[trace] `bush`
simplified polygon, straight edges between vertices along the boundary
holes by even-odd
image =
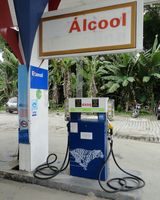
[[[54,111],[64,111],[64,109],[63,105],[59,105],[61,104],[57,105],[53,100],[49,100],[49,110]]]
[[[119,103],[117,106],[117,111],[120,112],[124,109],[122,107]]]

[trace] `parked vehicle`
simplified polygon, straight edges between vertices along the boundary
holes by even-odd
[[[17,113],[18,109],[18,102],[17,97],[14,97],[10,98],[6,104],[6,112],[13,113],[15,110]]]
[[[141,107],[141,104],[136,103],[136,104],[133,110],[132,115],[133,118],[137,118],[139,116]]]
[[[157,120],[160,120],[160,108],[158,108],[157,113]]]
[[[160,120],[160,103],[159,101],[157,105],[156,112],[157,120]]]

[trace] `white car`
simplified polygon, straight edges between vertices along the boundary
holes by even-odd
[[[18,107],[17,104],[18,106],[17,100],[18,102],[17,97],[13,97],[11,98],[10,98],[6,104],[6,111],[12,113],[15,111],[17,112],[18,111]]]

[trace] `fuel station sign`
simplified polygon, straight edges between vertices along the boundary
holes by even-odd
[[[108,0],[110,1],[101,2],[97,4],[89,5],[82,7],[71,9],[62,10],[45,13],[42,19],[40,24],[39,41],[39,53],[40,57],[59,56],[78,55],[83,54],[85,55],[96,54],[133,51],[138,50],[143,50],[143,0],[118,0],[112,1]]]

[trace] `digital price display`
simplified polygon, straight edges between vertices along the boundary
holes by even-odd
[[[99,107],[99,99],[92,99],[92,107]]]
[[[81,99],[75,99],[75,107],[82,107],[82,103]]]

